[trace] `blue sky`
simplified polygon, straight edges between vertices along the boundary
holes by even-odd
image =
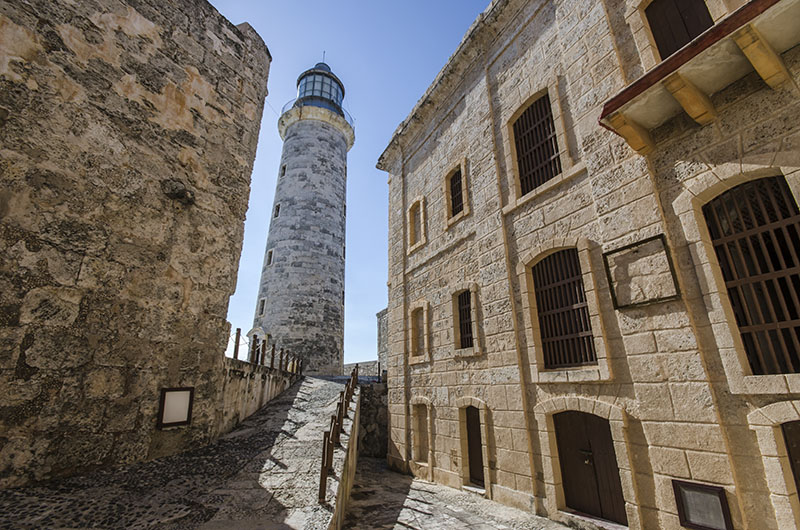
[[[273,57],[268,83],[269,94],[263,117],[254,169],[236,292],[231,298],[228,315],[233,330],[239,326],[245,334],[252,326],[257,292],[282,145],[277,130],[277,114],[285,103],[296,96],[296,77],[321,59],[324,50],[327,62],[346,87],[344,106],[356,119],[356,141],[348,156],[345,310],[345,363],[376,359],[377,343],[376,313],[387,306],[387,236],[388,198],[387,175],[374,167],[398,125],[408,114],[450,56],[475,18],[487,7],[489,0],[345,0],[337,2],[321,0],[291,1],[211,0],[212,4],[233,23],[249,22],[265,41]]]

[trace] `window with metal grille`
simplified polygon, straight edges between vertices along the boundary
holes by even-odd
[[[784,178],[780,176],[747,182],[724,193],[703,207],[705,217],[752,373],[756,375],[790,373],[800,373],[800,212]]]
[[[534,266],[532,270],[545,368],[557,368],[577,366],[597,363],[589,314],[583,285],[578,253],[575,248],[559,251],[545,258]]]
[[[449,180],[451,200],[451,218],[463,211],[462,175],[460,168],[451,175]]]
[[[423,308],[418,308],[413,310],[411,315],[412,327],[412,355],[416,356],[423,355],[425,351],[425,342],[424,337],[425,331],[424,312]]]
[[[459,348],[473,348],[472,320],[471,307],[471,293],[468,289],[457,295],[458,322],[459,340]]]
[[[548,94],[545,94],[531,104],[513,124],[513,129],[519,174],[521,196],[525,194],[561,173],[561,165],[554,122]]]
[[[680,49],[713,25],[713,20],[704,1],[700,0],[654,0],[644,11],[661,58],[665,59]]]

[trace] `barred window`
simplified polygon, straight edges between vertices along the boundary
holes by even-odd
[[[559,156],[555,126],[553,119],[549,96],[545,94],[530,105],[513,124],[513,130],[519,174],[521,196],[526,194],[561,173],[561,162]]]
[[[449,180],[451,200],[451,217],[455,216],[463,211],[462,175],[460,168],[451,175]]]
[[[470,290],[466,290],[457,295],[458,320],[457,324],[458,328],[458,344],[460,349],[469,348],[473,347],[471,294]]]
[[[800,373],[800,212],[783,176],[760,179],[742,184],[724,193],[702,208],[752,373],[756,375],[769,374]]]
[[[596,355],[577,249],[572,248],[559,251],[545,258],[534,266],[532,270],[545,368],[558,368],[578,366],[596,363]]]

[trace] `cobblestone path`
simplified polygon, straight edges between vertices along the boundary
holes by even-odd
[[[0,529],[96,528],[157,529],[276,529],[287,528],[320,529],[328,517],[330,508],[317,505],[317,492],[322,441],[321,432],[327,428],[343,383],[310,377],[306,377],[272,401],[233,431],[207,447],[181,454],[114,470],[64,479],[32,487],[0,491]]]
[[[505,506],[471,493],[424,481],[389,471],[382,459],[360,458],[350,504],[344,527],[350,529],[482,530],[563,530],[568,527],[517,509]]]

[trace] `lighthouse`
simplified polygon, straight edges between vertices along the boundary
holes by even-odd
[[[254,327],[248,335],[302,359],[305,374],[341,375],[343,362],[346,187],[347,154],[355,140],[353,122],[342,106],[345,93],[344,85],[325,62],[301,73],[297,81],[297,98],[284,107],[277,124],[283,145],[254,319]]]

